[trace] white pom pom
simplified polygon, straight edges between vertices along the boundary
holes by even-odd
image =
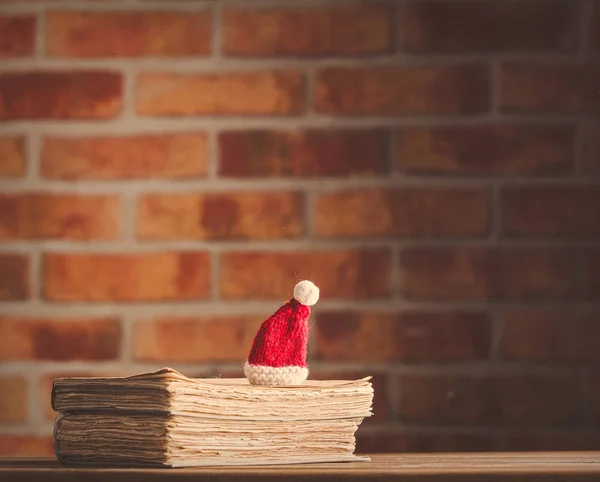
[[[296,284],[294,291],[294,298],[301,304],[307,306],[312,306],[316,304],[319,298],[320,291],[318,287],[312,282],[307,280],[303,280]]]

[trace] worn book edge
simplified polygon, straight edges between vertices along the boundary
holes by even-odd
[[[129,382],[154,383],[159,382],[179,382],[193,385],[211,387],[246,387],[256,391],[283,390],[310,390],[331,389],[368,382],[373,378],[370,376],[354,380],[307,380],[299,385],[267,386],[251,385],[246,378],[190,378],[171,368],[165,367],[155,371],[121,377],[95,377],[91,376],[81,377],[66,377],[58,378],[53,381],[51,395],[51,408],[56,411],[60,410],[55,403],[57,386],[74,384],[81,388],[88,384],[105,384],[109,386],[113,384],[123,385]]]

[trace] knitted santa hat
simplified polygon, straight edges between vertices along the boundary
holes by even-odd
[[[309,307],[315,304],[319,298],[319,288],[311,282],[304,280],[295,285],[293,297],[287,302],[273,315],[262,324],[255,338],[247,361],[244,366],[244,372],[250,383],[257,385],[297,385],[305,381],[308,375],[308,366],[306,362],[308,335],[308,319],[311,311]]]

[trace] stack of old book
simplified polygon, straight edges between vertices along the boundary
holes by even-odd
[[[254,465],[369,460],[354,455],[356,430],[364,418],[371,415],[373,391],[369,378],[351,381],[307,381],[300,385],[272,387],[251,385],[246,379],[190,379],[171,369],[166,368],[156,372],[121,378],[63,378],[53,381],[52,407],[59,412],[55,422],[54,435],[56,455],[64,463],[83,464],[189,466],[224,465]]]

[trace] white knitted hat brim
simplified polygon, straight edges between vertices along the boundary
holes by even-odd
[[[298,385],[302,383],[307,379],[309,371],[307,367],[294,366],[276,367],[257,365],[253,365],[246,362],[244,366],[244,374],[251,384],[256,385],[265,385],[269,386],[284,385]]]

